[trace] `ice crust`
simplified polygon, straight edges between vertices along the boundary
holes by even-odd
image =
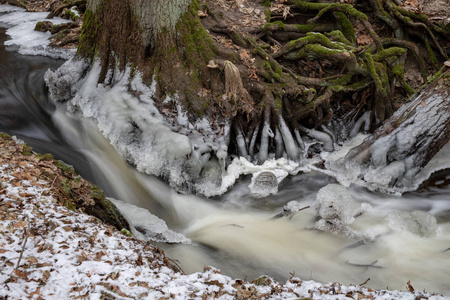
[[[156,242],[173,243],[181,243],[190,244],[191,242],[187,237],[182,234],[169,229],[165,221],[150,213],[147,209],[141,208],[125,202],[111,198],[107,198],[115,204],[122,214],[129,222],[133,226],[132,231],[133,235],[143,240],[151,240]]]
[[[1,5],[0,13],[8,13],[0,16],[0,26],[7,27],[6,33],[11,39],[5,42],[5,46],[18,47],[18,53],[26,55],[37,55],[48,56],[57,59],[70,59],[75,54],[75,50],[54,48],[49,46],[51,34],[49,32],[45,32],[34,31],[36,23],[42,21],[46,20],[48,13],[44,12],[28,12],[24,9],[7,5]],[[56,17],[51,20],[54,25],[65,23],[71,21]]]
[[[314,205],[318,216],[325,220],[339,219],[345,224],[349,224],[353,223],[355,216],[359,209],[357,205],[346,188],[344,186],[336,184],[329,184],[323,188],[319,190],[319,191],[316,197],[316,201]]]
[[[357,204],[352,197],[346,187],[338,184],[329,184],[318,191],[314,205],[313,205],[316,211],[316,214],[319,219],[316,223],[314,228],[351,239],[360,239],[367,243],[373,241],[374,237],[368,234],[361,233],[352,229],[349,225],[353,223],[356,217],[372,209],[371,205],[367,203]]]
[[[326,174],[334,176],[342,185],[347,186],[354,184],[364,186],[371,190],[400,195],[406,192],[416,190],[433,172],[450,167],[450,163],[445,157],[450,150],[450,146],[445,147],[424,167],[418,164],[425,151],[430,145],[434,132],[440,130],[448,119],[442,112],[449,113],[445,106],[447,102],[441,98],[447,96],[437,93],[428,97],[425,103],[413,107],[414,101],[397,111],[395,116],[402,114],[406,110],[414,110],[413,117],[405,121],[397,128],[388,135],[378,138],[363,155],[368,154],[371,158],[369,164],[361,164],[357,162],[358,158],[354,160],[345,158],[343,153],[338,157],[333,154],[327,159],[326,167],[330,171]]]
[[[438,227],[436,218],[429,213],[422,211],[418,211],[416,210],[411,212],[403,211],[397,211],[392,213],[388,215],[387,220],[389,225],[392,230],[399,232],[408,232],[414,235],[421,237],[432,237],[436,236]]]
[[[168,97],[163,101],[173,103],[177,110],[172,116],[162,115],[153,103],[157,83],[148,86],[143,83],[139,71],[132,77],[128,66],[123,72],[118,69],[108,72],[105,84],[98,84],[101,67],[99,61],[95,61],[89,71],[89,65],[84,60],[72,59],[65,63],[56,71],[47,71],[45,78],[53,100],[68,103],[68,108],[74,112],[79,112],[85,117],[95,119],[98,127],[103,134],[126,160],[135,166],[141,172],[163,177],[168,180],[172,187],[179,191],[197,192],[208,197],[224,194],[241,175],[254,174],[250,189],[256,197],[263,197],[277,192],[279,183],[288,175],[293,175],[310,169],[285,158],[267,160],[261,165],[256,165],[241,156],[227,163],[228,156],[227,139],[230,128],[224,123],[218,131],[207,119],[199,119],[194,123],[190,123],[176,96]],[[277,180],[277,184],[267,188],[255,188],[255,179],[263,172],[272,172]]]

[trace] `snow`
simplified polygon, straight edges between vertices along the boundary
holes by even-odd
[[[4,43],[7,46],[17,47],[20,54],[29,55],[40,55],[47,56],[58,59],[68,59],[74,56],[75,50],[53,48],[49,46],[51,34],[49,32],[45,32],[34,31],[36,23],[41,21],[45,21],[48,13],[44,12],[28,12],[24,9],[6,5],[1,5],[0,13],[7,13],[0,16],[0,25],[3,27],[7,27],[6,34],[12,38]],[[70,21],[60,18],[54,18],[50,21],[55,25],[65,23]]]

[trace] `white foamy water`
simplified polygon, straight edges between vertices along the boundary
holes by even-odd
[[[26,12],[25,9],[7,5],[0,5],[0,14],[4,13],[6,14],[0,15],[0,24],[8,28],[6,33],[10,38],[4,45],[18,48],[18,52],[25,55],[40,55],[47,56],[58,59],[68,59],[74,56],[75,50],[53,48],[49,46],[51,34],[49,32],[45,32],[34,31],[37,22],[44,21],[50,21],[55,25],[69,22],[71,21],[56,17],[49,20],[46,18],[48,14],[47,12]]]

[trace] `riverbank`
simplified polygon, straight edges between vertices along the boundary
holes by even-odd
[[[222,275],[219,270],[207,266],[203,272],[185,274],[157,247],[151,243],[141,241],[133,237],[125,230],[120,231],[113,227],[60,200],[54,181],[48,180],[48,173],[53,172],[49,166],[50,156],[33,153],[29,147],[19,140],[2,135],[0,141],[0,299],[87,299],[235,299],[291,299],[295,298],[334,299],[446,299],[438,295],[417,291],[408,283],[404,283],[409,292],[380,290],[376,291],[362,285],[344,286],[338,283],[323,284],[312,281],[304,281],[293,276],[284,284],[263,276],[251,282]],[[58,184],[70,182],[76,175],[72,174],[65,179],[58,179]]]

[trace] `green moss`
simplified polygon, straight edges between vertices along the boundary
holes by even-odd
[[[95,199],[100,199],[98,200],[105,198],[105,196],[103,190],[100,189],[97,185],[91,184],[91,197]]]
[[[70,9],[66,10],[65,16],[66,15],[68,17],[73,21],[77,21],[80,17],[80,16]]]
[[[5,133],[1,132],[0,133],[0,138],[4,140],[12,140],[12,137],[9,135]]]
[[[200,69],[200,64],[202,65],[215,57],[214,51],[217,50],[212,39],[201,23],[195,9],[195,5],[191,5],[188,11],[181,16],[176,26],[177,34],[181,34],[182,43],[183,47],[183,51],[187,66],[192,67],[195,69]]]
[[[66,199],[63,204],[66,208],[72,211],[76,211],[77,207],[73,199]]]
[[[64,192],[68,195],[70,195],[71,190],[73,186],[72,185],[70,181],[68,180],[70,179],[65,178],[61,181],[61,185]]]
[[[291,0],[290,2],[295,5],[300,9],[304,11],[316,10],[320,11],[319,12],[316,17],[320,17],[324,14],[330,11],[342,12],[349,16],[351,16],[361,20],[368,20],[367,16],[363,13],[354,8],[352,5],[339,3],[318,3],[308,2],[300,0]]]
[[[42,161],[52,161],[53,159],[53,158],[52,154],[47,153],[45,154],[36,154],[36,158],[37,157]]]
[[[40,21],[36,23],[34,30],[37,31],[42,31],[42,26],[43,22],[41,21]]]
[[[126,236],[131,237],[133,237],[133,235],[130,231],[125,228],[123,228],[119,231]]]
[[[77,51],[77,55],[81,55],[82,57],[89,58],[93,58],[97,53],[97,42],[99,30],[102,28],[102,23],[97,19],[95,14],[89,10],[86,10],[84,15],[82,27]],[[100,8],[97,9],[97,15],[99,12]]]
[[[33,154],[33,150],[32,147],[28,146],[29,145],[24,144],[22,149],[23,149],[21,153],[23,154],[21,155],[25,155],[28,156]]]
[[[327,81],[332,85],[345,85],[349,84],[353,76],[352,74],[348,74],[346,75],[341,77],[337,79]]]
[[[76,174],[74,169],[73,166],[69,165],[64,162],[60,160],[56,160],[55,162],[57,167],[69,175],[71,175],[75,176]]]
[[[271,7],[271,1],[269,0],[262,0],[261,3],[261,5],[267,7]]]
[[[271,12],[269,8],[266,8],[265,10],[266,22],[271,22]]]
[[[438,63],[438,62],[437,58],[432,48],[430,43],[429,43],[427,39],[425,42],[425,45],[427,49],[429,56],[429,58],[432,64],[437,65]]]
[[[280,29],[284,31],[285,29],[285,24],[283,22],[279,21],[276,21],[271,23],[267,23],[264,25],[264,29],[269,30],[280,30]]]
[[[425,84],[421,86],[421,89],[425,88],[427,86],[432,82],[438,78],[440,76],[446,71],[448,67],[444,65],[444,66],[441,67],[434,75],[429,78]]]
[[[373,56],[369,53],[365,52],[367,53],[364,53],[364,57],[367,63],[367,67],[374,82],[377,88],[383,95],[383,96],[387,96],[386,90],[383,86],[382,77],[381,79],[379,75],[377,72],[377,68],[373,59]]]
[[[349,50],[353,48],[352,46],[344,44],[345,43],[335,42],[331,41],[328,37],[323,34],[319,33],[312,33],[312,32],[307,34],[307,36],[289,42],[289,50],[301,48],[308,44],[318,44],[323,46],[334,52],[334,50]],[[336,36],[337,32],[335,31],[333,35]]]
[[[252,281],[251,283],[258,286],[270,286],[272,282],[271,278],[267,276],[263,275]]]
[[[360,81],[352,84],[350,85],[333,85],[329,87],[335,92],[339,92],[343,91],[348,92],[352,92],[360,90],[369,86],[372,82],[371,78],[367,78],[365,79]]]
[[[349,49],[347,50],[354,48],[354,46],[350,40],[349,41],[340,30],[335,30],[324,34],[332,41],[334,42],[338,42],[346,45],[349,46],[344,48]]]
[[[192,4],[196,10],[200,10],[200,6],[197,0],[192,0]]]
[[[399,56],[407,52],[407,50],[403,48],[397,47],[391,47],[389,48],[380,50],[374,55],[373,56],[373,60],[376,61],[382,61],[390,57],[397,56]]]
[[[327,58],[332,59],[332,56],[338,53],[344,52],[342,51],[344,50],[332,49],[316,44],[308,44],[302,48],[297,51],[292,51],[286,54],[286,59],[292,60],[296,60],[304,58],[312,59],[321,58]]]
[[[336,14],[339,28],[343,35],[347,40],[348,41],[353,44],[356,44],[356,32],[354,28],[354,26],[343,12],[337,12]]]

